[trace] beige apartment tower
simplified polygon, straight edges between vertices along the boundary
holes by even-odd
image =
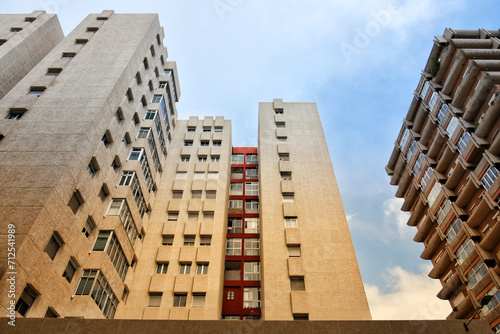
[[[2,257],[0,290],[14,292],[0,295],[1,315],[30,318],[49,317],[198,320],[241,319],[284,320],[367,320],[371,318],[351,239],[316,105],[312,103],[287,103],[279,99],[259,105],[259,142],[257,147],[232,147],[231,121],[219,116],[179,120],[176,105],[180,92],[176,63],[167,61],[163,30],[155,14],[116,14],[111,10],[89,16],[59,43],[0,100],[0,210]]]

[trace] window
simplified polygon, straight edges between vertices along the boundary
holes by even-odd
[[[258,169],[256,168],[246,168],[245,174],[245,178],[248,179],[258,179]]]
[[[422,165],[424,158],[424,154],[422,153],[420,153],[413,167],[413,173],[416,175],[419,171]]]
[[[216,132],[222,132],[223,131],[223,127],[217,126],[214,128],[215,133]]]
[[[428,91],[430,86],[429,81],[426,81],[424,84],[424,85],[421,91],[420,96],[421,98],[425,98],[426,95]]]
[[[279,153],[279,161],[290,161],[289,153]]]
[[[197,269],[196,273],[199,274],[207,274],[208,272],[208,268],[209,264],[205,264],[199,263],[197,265]]]
[[[89,237],[96,225],[95,224],[92,218],[89,216],[82,230],[82,234],[83,232],[87,238]]]
[[[494,166],[492,166],[488,168],[488,169],[484,174],[481,179],[481,181],[483,185],[486,190],[489,190],[498,177],[499,173],[498,169]]]
[[[277,137],[277,143],[286,143],[287,141],[287,137]]]
[[[123,171],[120,179],[118,185],[121,186],[130,186],[135,175],[135,172],[131,171]]]
[[[437,104],[438,98],[438,93],[434,91],[428,103],[429,110],[432,112]]]
[[[8,41],[5,39],[0,39],[0,46],[6,43]]]
[[[7,117],[7,119],[16,120],[18,120],[22,118],[24,114],[27,110],[23,108],[21,109],[11,109],[9,110],[9,114]]]
[[[230,191],[229,195],[243,195],[243,183],[231,183],[230,186]]]
[[[71,59],[75,57],[76,55],[76,53],[72,52],[63,52],[62,54],[62,58],[65,59]]]
[[[199,217],[199,212],[188,212],[188,221],[197,221]]]
[[[457,217],[456,217],[445,231],[445,235],[448,242],[449,244],[453,240],[462,226],[463,223],[461,219]]]
[[[243,308],[260,308],[260,288],[258,287],[245,287],[243,293]]]
[[[500,290],[495,286],[494,286],[485,294],[494,296],[488,304],[483,307],[482,311],[483,315],[485,315],[491,311],[493,309],[500,304]]]
[[[466,260],[469,254],[473,251],[474,247],[474,242],[470,239],[467,236],[463,243],[459,246],[456,252],[457,261],[460,265],[461,264]]]
[[[208,179],[218,179],[218,172],[208,172]]]
[[[105,146],[106,147],[107,147],[112,143],[112,139],[110,134],[108,129],[104,134],[101,140]]]
[[[305,290],[305,286],[304,277],[302,276],[297,276],[293,277],[290,277],[290,282],[291,290],[294,291],[303,291]]]
[[[178,219],[178,212],[174,212],[170,211],[172,212],[168,212],[167,221],[177,221]]]
[[[88,39],[75,39],[75,44],[86,44],[88,41]]]
[[[259,202],[256,198],[255,200],[245,200],[245,209],[247,213],[254,212],[258,212],[259,208]]]
[[[195,236],[189,236],[185,235],[184,238],[184,244],[182,245],[187,246],[194,246],[195,242]]]
[[[118,274],[122,281],[124,281],[128,270],[129,264],[126,258],[122,248],[114,231],[99,231],[99,234],[94,245],[93,251],[106,251]]]
[[[246,164],[258,164],[258,155],[256,154],[247,154],[246,157]]]
[[[277,114],[283,114],[283,109],[274,109],[276,115]]]
[[[60,74],[62,72],[62,68],[48,68],[46,75],[56,76]]]
[[[186,294],[174,294],[174,300],[173,307],[184,307],[186,306],[187,296]]]
[[[245,218],[245,233],[251,234],[254,233],[259,233],[259,218]]]
[[[168,269],[168,263],[157,263],[156,269],[155,273],[158,274],[166,274]]]
[[[458,125],[458,118],[454,116],[450,119],[450,120],[446,128],[446,133],[447,133],[449,137],[451,137],[455,131]]]
[[[233,179],[243,179],[243,168],[241,167],[232,167],[231,170],[231,174],[230,178]]]
[[[187,175],[187,172],[177,172],[176,175],[176,179],[186,179]]]
[[[290,172],[280,172],[281,178],[281,180],[292,180],[292,173]]]
[[[291,257],[299,257],[301,256],[301,252],[300,245],[287,245],[288,256]]]
[[[62,245],[63,243],[62,239],[59,236],[57,232],[54,232],[50,238],[45,249],[45,254],[46,252],[53,261],[56,256],[57,252]]]
[[[138,232],[134,221],[127,203],[125,199],[117,199],[113,198],[112,202],[108,211],[107,215],[118,215],[124,227],[132,246],[134,246],[136,240],[138,236]]]
[[[189,162],[190,160],[190,156],[181,156],[181,162]]]
[[[211,162],[219,162],[220,160],[220,156],[211,156]]]
[[[195,132],[196,131],[196,127],[188,127],[187,130],[187,132]]]
[[[206,294],[204,293],[193,293],[192,303],[192,307],[204,307],[205,305],[205,300]]]
[[[201,199],[202,195],[202,191],[200,190],[192,190],[191,194],[191,198],[196,199]]]
[[[241,255],[242,241],[242,239],[240,238],[227,238],[226,241],[226,255]]]
[[[152,292],[150,292],[149,295],[148,307],[160,307],[162,297],[162,293]]]
[[[470,288],[472,288],[486,275],[488,271],[487,267],[483,261],[479,260],[474,266],[466,275]]]
[[[75,190],[68,204],[68,206],[72,209],[73,213],[76,213],[81,205],[84,203],[83,199],[79,191],[77,190]]]
[[[142,82],[142,79],[140,73],[140,72],[139,70],[136,74],[136,81],[139,86]]]
[[[420,183],[422,191],[424,189],[425,189],[426,186],[431,177],[432,173],[432,168],[428,166],[422,177]]]
[[[247,280],[256,281],[260,280],[260,262],[244,262],[244,280]]]
[[[412,157],[414,152],[417,145],[415,140],[412,140],[412,141],[406,155],[406,161],[409,162],[411,158]]]
[[[169,246],[173,245],[174,236],[170,235],[164,235],[162,239],[162,245]]]
[[[231,158],[232,165],[233,164],[243,164],[244,160],[244,154],[233,154]]]
[[[116,155],[112,162],[111,167],[115,170],[117,170],[121,165],[118,155],[117,157]]]
[[[97,172],[99,169],[99,167],[97,161],[95,157],[92,157],[87,167],[87,171],[88,171],[91,177],[95,177],[94,176]]]
[[[178,199],[182,198],[183,194],[183,191],[175,190],[172,193],[172,198],[174,198]]]
[[[207,211],[203,212],[203,220],[206,221],[213,221],[214,219],[214,212],[212,211]]]
[[[203,132],[211,132],[211,127],[203,127]]]
[[[276,122],[276,128],[285,128],[285,122]]]
[[[15,311],[19,312],[22,316],[25,316],[27,312],[34,302],[38,294],[38,293],[32,286],[28,284],[23,291],[19,299],[16,304],[15,309]]]
[[[242,218],[228,218],[227,234],[228,233],[242,233]]]
[[[244,246],[245,252],[244,250],[244,255],[253,256],[258,256],[260,253],[260,239],[258,238],[247,238],[245,239],[244,240]]]
[[[227,300],[233,300],[235,299],[235,295],[234,291],[231,290],[227,292],[226,297]]]
[[[206,199],[216,199],[216,191],[214,190],[207,190],[206,193]]]
[[[405,148],[407,141],[409,137],[410,131],[408,128],[406,128],[400,141],[400,147],[402,151]]]
[[[293,320],[309,320],[309,315],[307,314],[293,314]]]
[[[465,131],[464,131],[459,138],[457,145],[457,150],[458,148],[459,153],[463,153],[466,147],[469,142],[471,137],[469,132]]]
[[[114,317],[118,303],[118,299],[111,288],[108,282],[100,270],[88,270],[83,270],[83,272],[75,292],[75,295],[90,295],[94,300],[103,313],[106,318],[111,319]]]
[[[439,224],[441,224],[451,208],[451,202],[448,200],[450,199],[445,198],[438,209],[438,210],[435,216],[438,223]]]
[[[221,141],[213,141],[213,146],[221,146]]]
[[[136,137],[136,138],[140,139],[141,138],[148,138],[151,131],[151,128],[145,128],[141,127]]]
[[[241,200],[229,200],[229,209],[241,209],[243,206],[243,201]]]
[[[71,283],[72,279],[73,278],[77,268],[78,268],[78,265],[77,265],[75,260],[71,258],[68,263],[66,268],[62,276],[70,283]]]
[[[294,193],[282,193],[283,201],[284,202],[294,202]]]
[[[448,109],[448,105],[443,103],[441,106],[437,115],[437,119],[439,124],[441,124],[446,114]]]
[[[440,183],[436,181],[433,186],[427,197],[427,200],[429,204],[429,207],[431,207],[439,194],[441,190],[441,185]]]
[[[45,91],[46,87],[31,87],[30,90],[27,95],[32,95],[39,96]]]
[[[23,28],[14,27],[10,29],[10,32],[13,33],[18,33],[23,30],[21,29]]]
[[[205,175],[205,173],[203,172],[195,172],[194,177],[194,179],[204,179]]]
[[[193,146],[193,141],[184,141],[184,146]]]
[[[190,274],[191,266],[190,262],[189,264],[180,264],[179,267],[179,274]]]
[[[200,144],[202,146],[209,146],[209,141],[201,141]]]
[[[198,162],[207,162],[207,156],[198,156]]]
[[[285,227],[288,228],[298,228],[298,222],[297,217],[285,217]]]
[[[57,313],[53,308],[49,307],[48,307],[44,317],[47,318],[57,318],[60,316]]]
[[[149,67],[149,63],[147,57],[145,57],[143,61],[143,62],[145,69],[148,69]]]

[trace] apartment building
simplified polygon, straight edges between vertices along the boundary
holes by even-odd
[[[398,186],[396,197],[405,199],[401,210],[412,213],[407,224],[418,228],[414,240],[423,243],[425,248],[420,257],[432,262],[433,268],[429,274],[430,278],[439,279],[443,287],[436,297],[450,301],[452,309],[448,319],[467,319],[479,311],[480,318],[486,320],[495,332],[500,333],[500,286],[499,273],[500,242],[499,206],[500,184],[498,178],[500,147],[500,97],[500,30],[461,30],[445,29],[443,36],[436,36],[430,55],[423,71],[388,164],[386,170],[391,179],[390,184]],[[483,297],[488,295],[494,296],[489,301]]]
[[[314,103],[288,103],[279,99],[259,105],[259,142],[257,147],[233,147],[231,121],[219,116],[179,120],[176,105],[180,92],[176,63],[167,60],[167,50],[163,44],[163,30],[155,14],[116,14],[111,10],[89,16],[58,44],[0,100],[0,219],[4,241],[14,229],[16,253],[14,267],[7,267],[8,256],[2,259],[0,290],[7,292],[11,275],[15,276],[16,296],[0,295],[1,314],[27,318],[54,317],[95,319],[250,320],[367,320],[371,317],[317,108]]]

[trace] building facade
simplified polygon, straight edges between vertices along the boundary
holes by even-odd
[[[22,317],[65,317],[133,319],[215,320],[222,319],[305,320],[368,320],[370,314],[318,112],[315,103],[286,103],[278,99],[259,106],[259,147],[232,147],[231,121],[219,116],[179,120],[176,106],[180,93],[176,64],[167,60],[167,51],[163,43],[163,30],[155,14],[116,14],[111,10],[89,16],[55,47],[0,100],[0,219],[4,244],[15,249],[2,258],[0,290],[7,291],[13,287],[7,278],[14,277],[14,293],[0,295],[1,314]]]
[[[391,177],[390,184],[398,186],[395,197],[404,198],[402,210],[411,212],[408,225],[418,227],[414,240],[423,243],[425,247],[421,257],[432,262],[433,268],[429,274],[431,278],[439,279],[443,287],[436,297],[449,300],[453,309],[448,318],[453,319],[469,318],[480,308],[480,317],[488,322],[493,330],[500,333],[500,266],[500,230],[499,215],[500,183],[497,179],[500,160],[500,92],[500,31],[446,29],[443,35],[435,37],[433,47],[400,132],[386,170]],[[484,295],[494,295],[493,299],[486,305],[480,305]]]

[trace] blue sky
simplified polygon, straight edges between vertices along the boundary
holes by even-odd
[[[430,263],[420,259],[423,246],[412,241],[416,229],[406,226],[407,215],[398,211],[402,203],[394,198],[396,187],[390,186],[384,167],[388,161],[420,76],[433,44],[433,36],[442,34],[446,27],[457,29],[498,29],[498,2],[494,0],[414,0],[402,1],[373,0],[329,1],[267,0],[143,1],[47,0],[1,1],[3,13],[28,13],[39,8],[57,14],[66,35],[88,14],[112,8],[116,13],[158,13],[165,30],[165,43],[169,52],[169,59],[177,62],[182,95],[178,104],[179,118],[185,119],[192,115],[222,115],[233,121],[233,146],[256,146],[258,102],[268,102],[281,97],[286,102],[316,102],[318,106],[372,312],[373,319],[398,319],[443,318],[452,310],[446,302],[440,302],[435,296],[440,288],[439,283],[427,277]]]

